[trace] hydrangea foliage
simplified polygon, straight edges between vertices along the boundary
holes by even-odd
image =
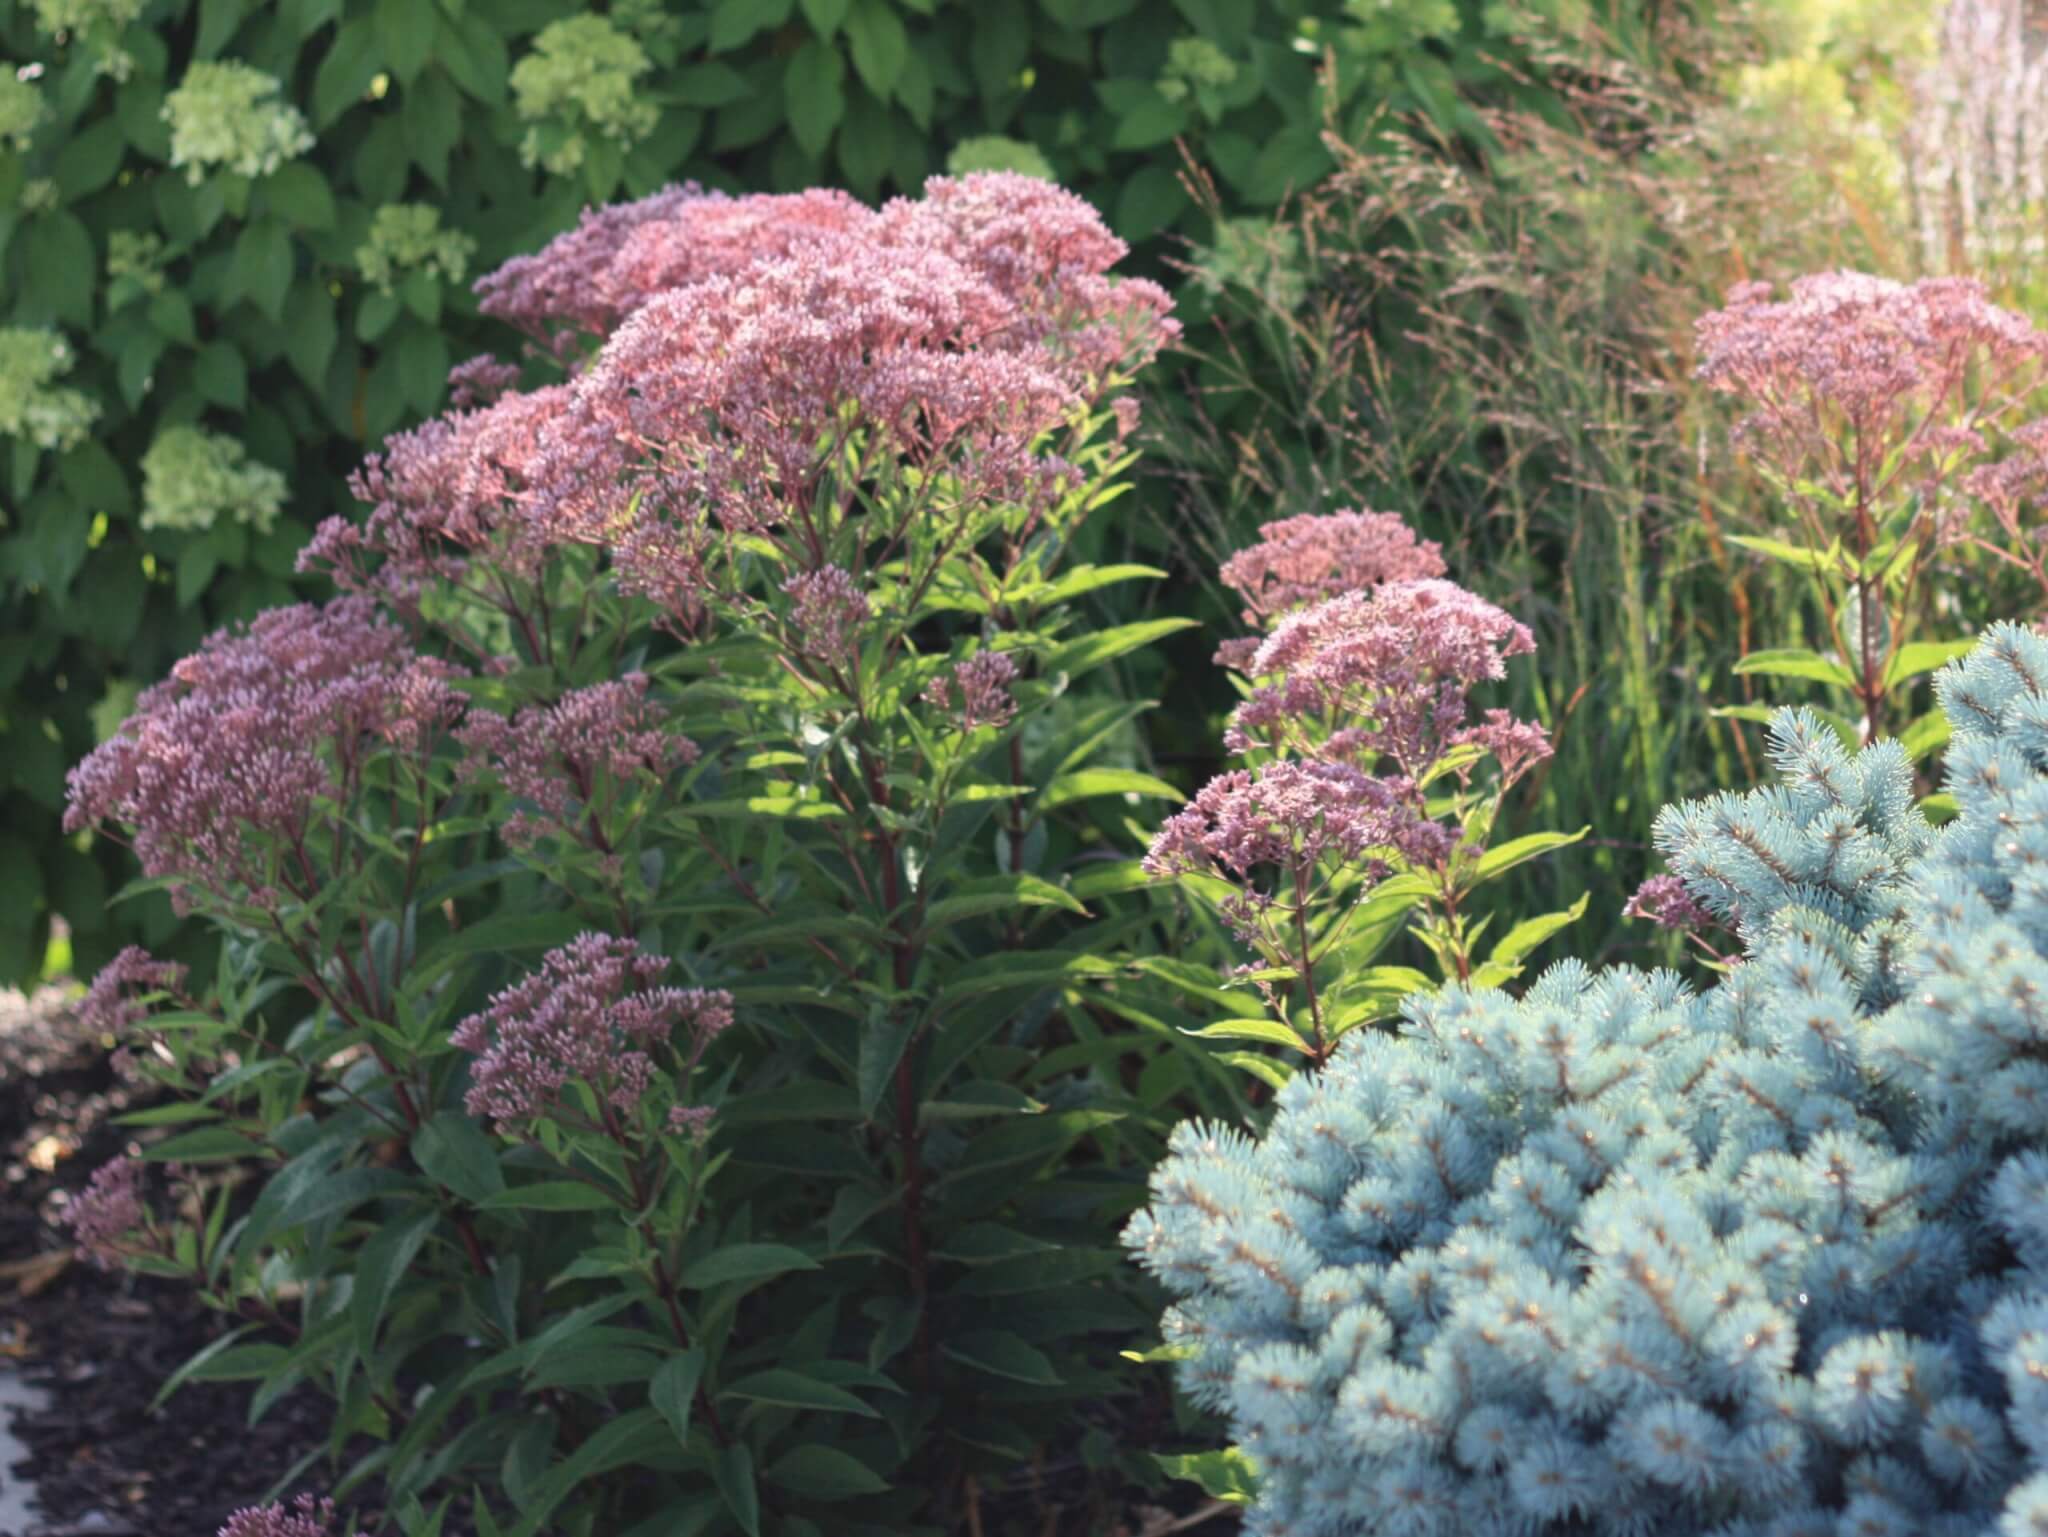
[[[1319,1071],[1289,1081],[1262,1136],[1195,1122],[1181,1127],[1126,1242],[1177,1298],[1164,1323],[1186,1393],[1223,1413],[1261,1474],[1249,1529],[1265,1534],[1712,1534],[1717,1537],[2039,1532],[2048,1521],[2048,1100],[2048,878],[2048,639],[2002,625],[1936,680],[1953,732],[1946,777],[1961,814],[1937,833],[1914,805],[1906,760],[1890,745],[1850,756],[1814,718],[1782,712],[1772,727],[1782,785],[1668,812],[1659,839],[1698,902],[1737,926],[1744,955],[1717,987],[1694,993],[1675,975],[1557,965],[1522,998],[1463,988],[1412,1001],[1400,1036],[1360,1031]]]

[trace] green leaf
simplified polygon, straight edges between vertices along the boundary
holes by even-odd
[[[1042,878],[1026,873],[1011,873],[961,882],[954,888],[957,894],[932,903],[926,913],[924,932],[928,933],[965,918],[1022,907],[1058,907],[1080,916],[1087,916],[1087,908],[1064,889]]]
[[[851,0],[800,0],[801,8],[813,29],[822,40],[830,41],[846,18]]]
[[[1090,633],[1051,648],[1044,658],[1043,669],[1047,676],[1067,675],[1076,678],[1111,660],[1147,646],[1166,636],[1194,626],[1199,622],[1188,618],[1169,618],[1141,621]]]
[[[315,77],[312,101],[312,117],[314,130],[322,130],[364,97],[380,68],[379,49],[370,17],[359,17],[343,24],[325,53]]]
[[[1341,989],[1332,1010],[1329,1028],[1333,1036],[1340,1036],[1364,1024],[1395,1016],[1409,996],[1434,991],[1435,985],[1427,975],[1410,967],[1395,965],[1372,966],[1343,977],[1340,982]]]
[[[1910,760],[1916,763],[1945,747],[1950,739],[1951,727],[1946,714],[1937,707],[1913,722],[1896,739]]]
[[[422,415],[431,414],[440,404],[450,367],[448,348],[438,328],[415,324],[408,325],[400,336],[397,347],[399,376],[407,402]]]
[[[84,225],[67,211],[48,212],[30,222],[22,239],[26,273],[34,273],[33,295],[62,321],[84,329],[91,325],[98,266],[92,241]]]
[[[315,165],[303,160],[292,160],[280,166],[262,181],[261,194],[268,210],[293,228],[318,232],[333,229],[337,215],[336,204],[326,179]]]
[[[791,13],[791,0],[720,0],[712,14],[709,32],[709,50],[713,53],[729,52],[743,46],[762,30],[781,25]]]
[[[713,1466],[714,1479],[729,1509],[747,1537],[760,1537],[760,1507],[751,1453],[744,1442],[735,1442],[722,1450]]]
[[[859,1045],[856,1077],[862,1120],[872,1119],[890,1083],[904,1051],[917,1030],[918,1020],[913,1009],[877,1006],[863,1025]]]
[[[1038,806],[1041,811],[1049,811],[1071,802],[1098,796],[1134,794],[1180,802],[1185,800],[1183,793],[1174,786],[1156,777],[1139,771],[1113,768],[1097,768],[1061,775],[1048,784],[1041,794]]]
[[[874,96],[881,101],[888,100],[902,71],[910,49],[909,40],[902,23],[886,0],[853,0],[845,25],[855,68]]]
[[[805,43],[790,59],[784,78],[786,113],[793,137],[806,154],[814,158],[822,155],[844,113],[843,63],[835,49],[813,38]]]
[[[814,1411],[853,1414],[872,1418],[879,1417],[876,1411],[852,1393],[789,1368],[772,1368],[750,1375],[722,1389],[718,1397],[734,1398]]]
[[[1491,961],[1506,965],[1518,963],[1546,940],[1584,915],[1590,900],[1590,893],[1584,893],[1570,908],[1521,921],[1508,931],[1494,947],[1490,956]]]
[[[1752,652],[1735,663],[1733,670],[1738,676],[1755,674],[1788,677],[1820,682],[1847,689],[1855,689],[1856,676],[1842,663],[1803,648],[1784,648]]]
[[[104,117],[82,129],[65,142],[55,158],[54,176],[63,199],[69,203],[99,191],[114,180],[125,154],[127,143],[119,121],[113,117]]]
[[[1835,559],[1831,553],[1811,550],[1782,541],[1758,536],[1728,535],[1728,542],[1806,571],[1815,572],[1827,571],[1835,565]]]
[[[963,1331],[947,1339],[940,1347],[945,1355],[969,1367],[991,1375],[1036,1386],[1061,1386],[1063,1381],[1044,1354],[1014,1334],[997,1330]]]
[[[1892,656],[1884,674],[1884,686],[1889,689],[1911,678],[1935,671],[1950,661],[1965,655],[1977,645],[1977,637],[1967,637],[1948,641],[1911,643],[1898,649]]]
[[[194,47],[194,56],[202,60],[211,59],[219,55],[230,41],[244,18],[244,0],[200,0],[199,21]]]
[[[198,346],[196,317],[190,301],[182,291],[174,288],[167,288],[151,298],[146,312],[153,329],[166,338],[186,346]]]
[[[622,1203],[597,1187],[579,1180],[543,1181],[506,1188],[475,1204],[485,1210],[523,1209],[560,1212],[615,1209]]]
[[[386,65],[402,84],[410,85],[431,57],[438,25],[437,7],[422,0],[377,0],[372,22],[375,38]]]
[[[312,389],[321,389],[338,337],[338,327],[334,300],[323,283],[303,282],[293,286],[285,307],[286,356],[302,382]]]
[[[238,237],[233,261],[233,286],[272,321],[281,320],[286,293],[290,287],[295,265],[291,241],[282,223],[270,218],[246,226]]]
[[[1285,1046],[1306,1055],[1313,1055],[1313,1049],[1308,1041],[1284,1023],[1269,1018],[1245,1019],[1226,1020],[1195,1030],[1182,1032],[1198,1038],[1222,1040],[1246,1040]]]
[[[212,403],[237,411],[244,409],[247,403],[247,371],[241,352],[228,341],[214,341],[199,352],[194,368],[194,379],[202,397]]]
[[[684,1270],[679,1285],[685,1289],[700,1290],[736,1282],[758,1282],[793,1271],[819,1269],[817,1262],[801,1251],[784,1245],[769,1243],[744,1243],[721,1246]]]
[[[640,1408],[606,1421],[561,1462],[555,1465],[531,1492],[531,1502],[508,1537],[533,1537],[564,1498],[599,1475],[614,1468],[640,1462],[666,1447],[670,1433],[660,1416],[651,1408]]]
[[[141,1156],[146,1161],[199,1163],[224,1161],[261,1156],[265,1151],[262,1144],[227,1127],[209,1126],[178,1135],[144,1148]]]
[[[1570,834],[1554,832],[1529,834],[1488,850],[1481,856],[1475,868],[1475,879],[1482,881],[1555,849],[1573,844],[1586,837],[1590,830],[1589,826]]]
[[[1169,1477],[1196,1482],[1212,1498],[1235,1504],[1244,1504],[1256,1497],[1259,1481],[1256,1465],[1250,1457],[1237,1448],[1231,1448],[1184,1455],[1152,1454],[1152,1459]]]
[[[693,1404],[705,1365],[703,1351],[691,1348],[669,1358],[655,1373],[649,1384],[650,1402],[673,1432],[679,1445],[687,1445]]]
[[[350,1309],[358,1353],[366,1362],[372,1356],[377,1328],[385,1305],[442,1215],[436,1209],[426,1209],[403,1221],[383,1226],[366,1242],[356,1256]]]
[[[495,1144],[472,1117],[453,1110],[436,1113],[412,1137],[411,1152],[427,1175],[472,1204],[480,1204],[505,1191],[506,1185]]]
[[[845,1452],[821,1444],[807,1443],[795,1447],[765,1471],[764,1478],[771,1484],[810,1499],[829,1501],[887,1492],[891,1486],[866,1465]]]
[[[239,1340],[253,1329],[254,1325],[242,1325],[231,1330],[205,1346],[182,1364],[163,1382],[150,1402],[148,1411],[153,1412],[172,1396],[177,1389],[220,1357],[236,1347]]]

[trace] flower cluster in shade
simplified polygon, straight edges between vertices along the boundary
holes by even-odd
[[[270,531],[288,494],[284,474],[271,466],[249,458],[245,445],[233,437],[187,424],[160,430],[142,459],[142,528],[203,532],[225,517],[264,535]]]
[[[440,208],[430,204],[396,203],[380,206],[373,215],[366,237],[355,253],[358,268],[364,280],[389,295],[399,281],[416,270],[451,283],[462,281],[475,248],[474,238],[461,230],[442,228]]]
[[[34,11],[40,30],[56,38],[85,43],[93,50],[96,71],[120,82],[125,82],[133,71],[134,57],[118,43],[124,30],[144,11],[149,0],[31,0],[30,8]]]
[[[162,268],[168,256],[163,236],[154,231],[117,230],[108,231],[106,274],[114,290],[109,297],[110,306],[118,307],[123,303],[122,286],[126,286],[128,296],[138,293],[152,296],[162,291],[168,280]]]
[[[138,1159],[122,1155],[96,1169],[85,1189],[73,1197],[63,1211],[63,1219],[80,1251],[102,1269],[118,1268],[123,1259],[123,1239],[147,1223],[149,1215],[142,1187],[144,1166]]]
[[[733,1023],[733,998],[724,991],[658,985],[670,965],[666,959],[642,952],[634,941],[588,932],[545,955],[539,970],[493,997],[487,1009],[463,1020],[450,1038],[455,1046],[474,1055],[466,1109],[514,1129],[560,1110],[571,1082],[585,1084],[608,1114],[632,1118],[655,1079],[654,1050],[667,1049],[681,1061],[678,1089],[711,1040]],[[678,1130],[692,1124],[689,1107],[669,1106],[664,1123]],[[668,1111],[685,1109],[680,1120]]]
[[[604,826],[613,807],[636,789],[657,790],[675,768],[695,762],[699,749],[689,738],[666,728],[663,708],[649,700],[647,675],[635,673],[570,691],[551,703],[529,705],[509,717],[482,709],[472,710],[455,734],[467,752],[457,772],[465,781],[489,774],[518,807],[499,831],[509,846],[526,848],[544,837],[563,836],[611,851]]]
[[[349,802],[368,760],[391,751],[420,770],[462,710],[452,667],[414,652],[406,635],[361,598],[343,597],[321,607],[301,605],[267,611],[244,628],[218,631],[174,666],[168,679],[142,692],[121,730],[71,770],[65,825],[70,832],[111,822],[126,829],[147,876],[168,878],[181,905],[196,888],[230,903],[274,904],[288,890],[307,897],[309,837],[322,815]]]
[[[345,1537],[333,1527],[337,1514],[334,1501],[303,1494],[289,1504],[279,1503],[241,1509],[231,1514],[216,1537]]]
[[[161,113],[171,130],[170,165],[184,170],[188,182],[197,186],[210,170],[219,169],[250,178],[265,176],[312,147],[314,139],[300,110],[278,97],[282,86],[277,78],[236,60],[193,62],[177,87],[166,95]]]
[[[174,990],[181,985],[187,970],[181,963],[160,961],[139,946],[129,945],[122,950],[96,974],[88,990],[74,1007],[78,1024],[97,1035],[119,1038],[145,1013],[145,1005],[134,995]]]
[[[1261,1134],[1192,1122],[1179,1128],[1125,1241],[1174,1299],[1163,1325],[1185,1392],[1222,1416],[1259,1473],[1247,1531],[1293,1537],[1607,1537],[2016,1537],[2048,1528],[2048,921],[2048,638],[2003,624],[1936,680],[1953,731],[1944,780],[1960,814],[1937,832],[1917,810],[1909,762],[1893,743],[1850,757],[1818,719],[1783,711],[1771,727],[1780,785],[1670,811],[1658,840],[1698,904],[1737,927],[1744,962],[1704,994],[1669,975],[1559,964],[1522,998],[1459,987],[1410,1001],[1401,1035],[1352,1034],[1323,1068],[1291,1079]]]
[[[607,17],[593,13],[552,20],[535,37],[532,50],[511,71],[509,82],[518,116],[532,124],[521,143],[521,162],[556,175],[573,174],[583,163],[589,151],[588,134],[629,147],[652,132],[658,119],[658,107],[635,96],[636,83],[653,65],[635,37],[615,26]]]
[[[1981,428],[2039,377],[2048,337],[2019,314],[1992,304],[1981,281],[1965,278],[1926,278],[1910,284],[1847,270],[1802,276],[1779,301],[1768,283],[1746,282],[1730,290],[1724,307],[1696,321],[1697,376],[1716,391],[1742,397],[1751,410],[1737,429],[1785,475],[1819,480],[1843,496],[1868,493],[1882,463],[1886,482],[1938,483],[1987,446]]]
[[[0,435],[19,438],[38,448],[63,452],[83,441],[101,412],[98,404],[84,391],[56,384],[74,365],[75,355],[59,333],[47,328],[0,327]]]

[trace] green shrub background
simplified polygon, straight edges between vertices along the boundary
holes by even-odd
[[[750,191],[836,183],[870,199],[913,188],[948,164],[1037,163],[1097,202],[1154,272],[1171,256],[1173,232],[1207,229],[1179,181],[1177,141],[1215,178],[1229,212],[1267,207],[1329,169],[1320,129],[1387,110],[1467,123],[1458,93],[1495,74],[1512,13],[1462,0],[1342,5],[1333,0],[624,0],[606,7],[534,0],[0,0],[0,847],[0,980],[34,974],[55,913],[69,918],[81,973],[129,938],[178,949],[160,896],[105,909],[128,869],[121,849],[64,838],[58,825],[65,769],[125,715],[128,701],[212,628],[308,590],[293,574],[294,554],[319,519],[350,506],[345,476],[384,435],[442,407],[448,366],[478,352],[513,352],[511,333],[476,316],[469,280],[572,223],[583,206],[640,195],[679,178]],[[176,167],[165,99],[207,64],[243,65],[279,82],[268,106],[299,111],[312,144],[256,177],[219,165]],[[60,415],[91,412],[90,429],[39,448],[21,418],[53,404]],[[248,75],[202,70],[207,102]]]

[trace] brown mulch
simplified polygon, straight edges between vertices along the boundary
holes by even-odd
[[[323,1444],[332,1411],[328,1400],[306,1388],[286,1396],[253,1428],[246,1423],[247,1384],[188,1385],[154,1413],[148,1407],[166,1376],[220,1332],[219,1316],[197,1304],[186,1286],[101,1271],[74,1257],[57,1219],[63,1200],[125,1146],[130,1134],[109,1119],[137,1106],[111,1067],[105,1045],[80,1031],[55,988],[31,998],[0,990],[0,1368],[17,1373],[47,1398],[44,1407],[14,1412],[11,1428],[28,1459],[0,1469],[0,1487],[26,1482],[37,1519],[23,1531],[0,1530],[0,1537],[214,1537],[229,1514],[264,1497],[306,1453]],[[316,1462],[307,1481],[293,1487],[316,1487],[325,1464]]]

